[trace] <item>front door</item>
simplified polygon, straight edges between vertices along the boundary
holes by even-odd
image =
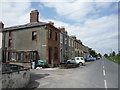
[[[49,48],[49,64],[51,64],[52,58],[52,48]]]

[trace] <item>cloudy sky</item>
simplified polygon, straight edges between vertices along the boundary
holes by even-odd
[[[40,1],[36,0],[33,2],[30,0],[23,1],[19,2],[11,0],[2,0],[2,3],[0,3],[1,12],[0,13],[0,21],[2,21],[5,25],[5,27],[29,23],[29,14],[31,10],[37,9],[39,12],[39,21],[43,21],[47,22],[50,21],[54,21],[56,27],[60,27],[64,26],[68,32],[69,35],[76,35],[78,40],[79,38],[83,43],[83,44],[92,48],[97,52],[99,53],[99,52],[103,54],[106,53],[110,53],[112,49],[113,50],[117,52],[118,50],[118,1],[117,3],[118,0],[108,0],[100,2],[97,0],[84,0],[84,3],[83,0],[38,0]]]

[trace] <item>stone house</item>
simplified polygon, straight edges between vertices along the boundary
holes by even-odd
[[[67,30],[66,32],[64,27],[58,29],[61,31],[60,34],[60,63],[64,63],[65,61],[69,59],[69,50],[68,43],[69,45],[68,39],[69,35],[68,37]]]
[[[74,40],[71,35],[70,37],[69,35],[69,59],[71,59],[75,57],[74,48]]]
[[[52,22],[47,23],[39,21],[39,12],[36,10],[32,10],[30,14],[30,23],[22,25],[15,26],[4,28],[2,29],[3,37],[3,52],[4,50],[3,56],[3,60],[7,62],[15,63],[25,65],[26,67],[26,65],[30,67],[33,60],[37,60],[41,59],[42,60],[46,60],[49,66],[52,67],[60,64],[60,53],[59,55],[60,49],[60,30],[54,26],[54,23]],[[16,61],[13,62],[14,58]]]
[[[75,57],[82,57],[83,55],[82,46],[82,42],[81,41],[76,39],[76,36],[69,36],[72,38],[73,42],[73,54],[72,52],[74,58]]]
[[[84,59],[85,58],[89,58],[90,54],[89,53],[89,47],[84,45],[82,46],[83,54]]]

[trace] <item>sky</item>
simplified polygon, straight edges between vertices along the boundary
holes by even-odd
[[[44,21],[46,22],[53,21],[56,27],[65,27],[65,28],[68,32],[69,35],[76,35],[77,39],[80,39],[83,43],[84,45],[89,47],[96,51],[98,53],[104,54],[105,53],[109,54],[111,51],[115,51],[118,52],[118,3],[117,1],[119,0],[106,0],[106,2],[103,0],[57,0],[34,0],[34,2],[31,0],[20,0],[22,1],[14,0],[2,0],[0,4],[1,11],[0,14],[0,22],[1,20],[4,24],[6,28],[7,27],[29,23],[29,14],[31,10],[33,10],[37,9],[39,12],[39,21]]]

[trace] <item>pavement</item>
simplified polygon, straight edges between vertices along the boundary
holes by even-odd
[[[43,69],[31,69],[31,80],[29,85],[27,86],[35,90],[37,88],[107,88],[118,88],[118,64],[115,63],[108,60],[103,57],[102,59],[91,62],[87,62],[85,66],[81,66],[76,68],[64,69],[55,68]]]

